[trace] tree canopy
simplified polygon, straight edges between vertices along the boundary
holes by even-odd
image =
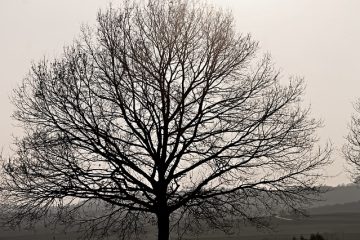
[[[350,168],[351,169],[348,169],[351,174],[352,180],[357,183],[359,182],[360,178],[360,115],[359,117],[360,111],[360,100],[358,100],[354,105],[354,107],[355,113],[352,115],[350,124],[349,125],[349,132],[347,136],[346,137],[346,142],[344,146],[343,147],[343,153],[347,161]]]
[[[279,72],[275,70],[269,56],[260,57],[256,54],[259,45],[249,35],[237,33],[231,13],[193,1],[177,0],[169,2],[164,0],[149,0],[144,2],[128,2],[118,9],[111,7],[106,11],[99,12],[97,25],[93,28],[85,27],[82,35],[73,45],[66,48],[62,56],[54,60],[43,60],[33,65],[30,73],[16,90],[13,98],[16,108],[14,118],[23,126],[25,135],[17,140],[15,155],[4,164],[3,193],[10,204],[5,215],[14,223],[38,219],[45,215],[71,222],[90,223],[90,236],[104,236],[113,228],[124,237],[136,232],[141,223],[154,220],[158,224],[158,240],[168,239],[170,230],[185,229],[186,225],[205,222],[213,227],[225,229],[231,217],[246,219],[261,225],[263,217],[274,213],[281,207],[299,211],[316,190],[316,183],[320,175],[319,169],[328,164],[329,149],[319,150],[315,130],[321,125],[319,121],[310,117],[308,108],[301,107],[304,88],[303,79],[292,78],[287,85],[279,83]],[[99,211],[91,206],[97,204]]]

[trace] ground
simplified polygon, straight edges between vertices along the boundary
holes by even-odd
[[[295,236],[299,239],[300,234],[306,237],[313,233],[320,233],[328,240],[356,240],[360,239],[360,213],[334,213],[330,214],[314,215],[307,218],[294,218],[283,216],[274,218],[274,224],[277,226],[274,232],[256,229],[256,228],[248,226],[243,226],[238,229],[236,229],[232,235],[225,235],[216,231],[208,231],[204,234],[197,236],[187,236],[183,239],[194,240],[240,240],[244,239],[249,240],[292,240],[293,236]],[[59,234],[55,234],[48,230],[39,230],[35,232],[31,231],[20,230],[15,232],[5,231],[0,231],[0,240],[75,240],[77,236],[75,233]],[[146,237],[146,239],[153,239],[150,237]]]

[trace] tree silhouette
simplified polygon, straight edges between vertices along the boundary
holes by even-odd
[[[358,183],[360,179],[359,177],[360,175],[360,119],[359,115],[360,111],[360,101],[359,101],[354,104],[355,114],[352,115],[351,120],[349,127],[349,132],[346,138],[346,143],[343,148],[343,151],[345,158],[351,167],[350,172],[352,175],[353,181]]]
[[[231,14],[189,1],[150,0],[145,3],[129,2],[119,9],[112,8],[99,14],[96,28],[84,28],[82,36],[73,46],[66,48],[62,56],[52,61],[41,61],[32,67],[31,72],[15,92],[14,101],[16,108],[14,116],[23,126],[25,135],[17,141],[16,155],[4,164],[3,193],[9,203],[4,214],[10,223],[20,223],[40,219],[45,216],[63,220],[73,224],[78,221],[84,225],[89,236],[104,236],[114,229],[125,238],[138,231],[142,223],[157,222],[159,240],[169,239],[169,232],[205,224],[226,230],[232,217],[246,219],[262,225],[265,216],[270,216],[280,206],[298,211],[309,199],[309,194],[317,191],[315,184],[320,175],[317,170],[328,163],[328,150],[317,150],[315,132],[321,123],[309,117],[309,110],[300,108],[304,87],[302,79],[292,79],[287,86],[279,84],[279,73],[275,71],[268,55],[260,59],[256,56],[257,44],[249,36],[236,33]]]

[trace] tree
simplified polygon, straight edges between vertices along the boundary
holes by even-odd
[[[354,104],[355,114],[352,115],[351,120],[349,127],[349,132],[347,136],[346,137],[346,143],[343,148],[343,153],[345,157],[345,158],[351,167],[352,169],[349,171],[351,174],[354,182],[358,183],[360,179],[359,177],[360,175],[360,120],[359,116],[360,110],[360,101],[359,101]]]
[[[16,155],[4,164],[3,194],[10,203],[6,209],[11,221],[23,222],[40,218],[45,215],[58,219],[64,215],[71,224],[78,218],[91,224],[91,233],[101,230],[100,236],[114,226],[123,235],[133,233],[142,222],[154,218],[157,224],[159,240],[166,240],[175,227],[207,223],[214,227],[226,230],[231,217],[247,219],[261,225],[264,216],[269,216],[281,206],[298,211],[318,189],[314,186],[320,175],[319,169],[328,163],[328,149],[321,150],[316,147],[317,140],[315,133],[321,122],[309,117],[309,110],[300,106],[304,88],[302,79],[292,79],[287,86],[279,84],[279,73],[273,69],[269,56],[256,60],[257,43],[249,36],[236,33],[231,14],[189,1],[177,0],[169,3],[164,0],[150,0],[145,3],[128,3],[122,8],[99,13],[97,29],[84,28],[82,36],[73,46],[66,48],[62,57],[51,61],[41,61],[33,66],[29,75],[15,92],[14,101],[16,108],[14,116],[24,127],[25,135],[17,141]],[[90,207],[97,204],[98,210]]]

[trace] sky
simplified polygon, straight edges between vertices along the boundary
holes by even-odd
[[[355,0],[204,0],[218,7],[231,10],[234,16],[237,31],[244,33],[250,33],[260,44],[260,53],[270,53],[275,66],[281,71],[282,82],[286,83],[291,76],[304,77],[307,86],[304,98],[304,106],[310,105],[313,117],[322,119],[324,126],[318,132],[321,144],[331,141],[334,148],[332,156],[335,163],[325,171],[330,177],[326,180],[326,184],[333,185],[349,183],[349,176],[344,170],[345,162],[341,153],[341,148],[348,130],[348,125],[353,109],[352,105],[360,96],[360,16],[358,12],[360,8],[360,1]],[[5,154],[11,154],[13,135],[18,135],[22,132],[11,117],[14,108],[10,100],[13,89],[17,87],[29,71],[32,62],[36,62],[45,57],[51,59],[62,54],[63,47],[71,43],[80,33],[80,28],[82,24],[94,25],[96,21],[96,14],[99,8],[107,8],[111,0],[0,0],[0,106],[1,110],[0,121],[0,147]],[[113,6],[120,4],[120,0],[113,0]]]

